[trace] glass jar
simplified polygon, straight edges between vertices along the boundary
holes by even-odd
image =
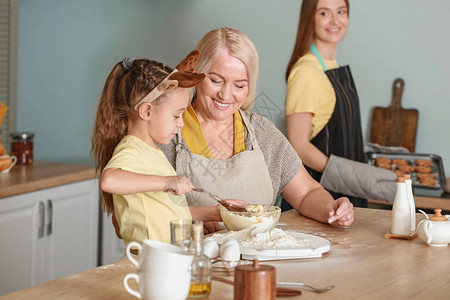
[[[12,132],[11,135],[11,151],[10,156],[17,156],[17,165],[31,165],[33,162],[33,142],[34,134],[29,132]]]

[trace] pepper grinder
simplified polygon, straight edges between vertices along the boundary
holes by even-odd
[[[241,265],[236,267],[234,277],[234,300],[239,300],[243,299],[250,300],[276,300],[276,270],[274,267],[266,265],[260,265],[258,260],[254,260],[252,265]]]

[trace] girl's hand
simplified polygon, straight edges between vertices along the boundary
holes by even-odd
[[[353,223],[354,219],[354,212],[352,203],[348,199],[347,197],[342,197],[334,201],[334,206],[329,212],[328,217],[328,223],[339,226],[349,226]]]
[[[204,224],[204,233],[205,235],[213,233],[219,231],[223,229],[217,221],[205,221]]]
[[[166,192],[170,192],[173,194],[178,195],[187,193],[191,191],[193,187],[193,186],[190,180],[185,176],[170,176],[169,182],[168,182],[164,191]]]

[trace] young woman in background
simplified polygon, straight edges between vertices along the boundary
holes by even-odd
[[[356,197],[354,192],[344,193],[348,188],[354,188],[359,192],[361,187],[357,181],[358,176],[365,176],[367,164],[350,164],[355,162],[365,162],[361,129],[359,101],[358,96],[349,66],[339,66],[336,60],[337,45],[346,34],[349,21],[349,0],[304,0],[301,7],[300,18],[294,50],[286,71],[287,88],[286,105],[286,120],[287,136],[289,140],[312,176],[331,192],[335,199],[345,194],[355,206],[367,207],[367,200]],[[352,174],[338,174],[340,178],[323,178],[327,169],[348,170],[356,177],[356,182],[345,182]],[[335,184],[338,179],[345,184],[340,188],[335,188]],[[388,181],[396,177],[392,174],[383,173],[382,177],[387,176]],[[377,198],[387,198],[375,190]],[[368,193],[356,193],[356,196],[365,197]],[[370,166],[368,175],[374,171]],[[389,186],[388,190],[394,192],[393,187]]]

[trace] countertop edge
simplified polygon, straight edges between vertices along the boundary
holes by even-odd
[[[81,181],[97,178],[98,176],[94,167],[64,164],[42,163],[37,164],[37,170],[32,170],[36,173],[42,169],[44,169],[45,173],[36,175],[31,178],[20,178],[20,180],[8,180],[11,178],[2,179],[2,186],[0,189],[0,198],[4,198],[32,192],[44,189]],[[54,173],[51,172],[55,169]],[[29,172],[27,169],[25,172]]]

